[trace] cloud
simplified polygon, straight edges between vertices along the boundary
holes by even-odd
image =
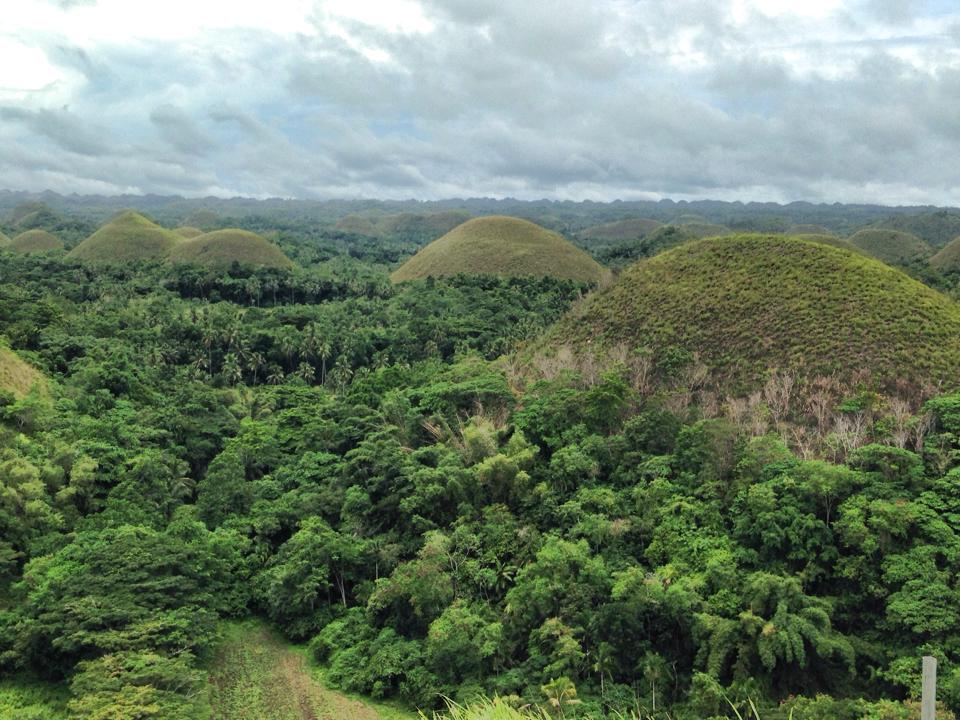
[[[25,0],[24,20],[0,31],[0,43],[41,52],[55,79],[0,93],[0,175],[17,187],[36,189],[236,194],[311,197],[433,197],[476,195],[604,199],[649,197],[954,203],[955,159],[960,141],[960,13],[934,1],[884,0],[790,2],[659,0],[532,0],[509,4],[490,0],[405,0],[401,2],[276,0],[273,15],[188,13],[193,3],[144,0],[144,17],[162,19],[137,25],[116,0],[64,10],[47,0]]]

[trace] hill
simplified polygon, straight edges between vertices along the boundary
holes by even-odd
[[[203,231],[198,228],[189,226],[182,226],[173,229],[173,232],[185,239],[191,239],[203,234]]]
[[[422,249],[391,275],[393,282],[399,282],[433,276],[449,276],[461,273],[509,276],[550,276],[588,282],[598,282],[608,273],[603,267],[560,235],[526,220],[501,216],[488,216],[467,221]]]
[[[930,258],[930,265],[935,269],[943,272],[947,272],[960,270],[960,235]]]
[[[731,229],[721,225],[704,222],[686,222],[679,225],[684,231],[698,238],[721,236],[728,235],[732,233]]]
[[[960,307],[950,299],[877,260],[835,247],[784,236],[742,235],[691,242],[629,267],[613,286],[596,293],[552,328],[533,350],[534,359],[543,360],[565,356],[607,364],[610,348],[677,348],[700,357],[716,387],[739,392],[757,387],[771,368],[805,377],[834,374],[843,379],[865,370],[879,386],[904,381],[915,386],[931,382],[957,387],[960,368]]]
[[[596,252],[596,257],[607,266],[620,268],[644,258],[651,257],[661,252],[699,238],[694,234],[685,230],[683,226],[669,225],[664,225],[642,237],[617,243]]]
[[[184,226],[195,227],[210,231],[215,228],[220,219],[219,215],[214,211],[204,208],[196,210],[186,217],[183,222]]]
[[[125,211],[113,218],[67,254],[66,258],[95,262],[129,262],[141,260],[161,259],[167,257],[172,249],[184,241],[182,237],[171,231],[161,227],[142,215],[134,211]]]
[[[54,251],[63,249],[63,243],[57,238],[45,230],[34,229],[22,233],[14,238],[8,247],[11,251],[23,254],[36,254]]]
[[[907,262],[917,259],[930,257],[933,253],[932,247],[922,239],[912,234],[895,230],[872,228],[867,228],[857,232],[849,238],[850,243],[878,259],[891,264],[895,264]]]
[[[0,231],[0,248],[8,247],[12,243],[11,239],[7,235]]]
[[[632,218],[589,227],[577,233],[578,237],[585,239],[610,240],[630,240],[643,237],[664,226],[659,221],[643,218]]]
[[[960,235],[960,212],[953,210],[939,210],[931,212],[909,215],[897,215],[877,222],[872,227],[895,230],[912,234],[936,247],[942,248],[955,238]]]
[[[21,398],[27,395],[33,387],[38,386],[42,389],[46,387],[46,381],[42,373],[24,361],[14,352],[8,348],[0,346],[0,390],[11,393],[16,398]]]
[[[827,245],[839,248],[862,255],[869,255],[868,253],[852,244],[849,240],[837,236],[832,234],[821,234],[817,233],[807,234],[787,234],[798,239]]]
[[[225,229],[201,235],[180,244],[170,253],[169,259],[176,263],[189,263],[218,268],[227,267],[235,263],[254,266],[287,268],[293,266],[293,262],[276,246],[257,234],[239,229]]]
[[[820,225],[814,224],[796,224],[789,227],[784,234],[791,235],[832,235],[832,233],[826,228]]]
[[[353,214],[341,218],[334,226],[336,230],[372,237],[402,236],[407,237],[436,239],[471,218],[470,214],[464,211],[451,210],[433,213],[403,213],[381,216],[372,216]]]

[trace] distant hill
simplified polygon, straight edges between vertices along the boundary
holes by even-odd
[[[492,274],[504,276],[550,276],[588,282],[598,282],[608,273],[602,266],[559,234],[528,221],[517,218],[500,216],[488,216],[467,221],[425,247],[392,274],[391,279],[397,282],[429,277],[452,276],[460,273],[475,274]]]
[[[203,231],[198,228],[189,226],[181,226],[173,229],[173,232],[186,239],[191,239],[203,234]]]
[[[664,225],[644,236],[630,240],[623,241],[605,248],[595,253],[599,261],[611,267],[619,268],[641,259],[654,256],[659,253],[698,238],[695,234],[688,231],[683,226],[669,225]]]
[[[684,222],[679,225],[683,230],[698,238],[721,236],[728,235],[733,232],[730,228],[717,224],[702,222]]]
[[[935,247],[942,248],[955,238],[960,235],[960,211],[952,210],[936,210],[938,211],[917,214],[893,216],[875,223],[872,227],[896,230],[912,234],[924,240]]]
[[[18,399],[26,396],[33,387],[45,388],[47,382],[42,373],[24,361],[13,351],[6,347],[0,346],[0,390],[8,392]]]
[[[785,234],[790,235],[819,235],[828,236],[833,234],[826,228],[820,225],[814,224],[796,224],[789,227]]]
[[[403,213],[381,216],[371,216],[352,214],[342,218],[335,224],[335,229],[369,237],[379,237],[398,236],[415,238],[422,237],[434,239],[448,232],[458,225],[470,219],[471,215],[465,211],[451,210],[432,213]]]
[[[51,228],[57,225],[62,218],[43,202],[35,201],[29,201],[17,205],[9,214],[9,222],[13,227],[23,230],[42,228]]]
[[[698,356],[707,367],[712,383],[726,391],[742,392],[761,385],[769,369],[796,373],[800,380],[824,374],[848,379],[864,371],[880,386],[904,381],[915,386],[941,382],[952,388],[960,385],[960,307],[950,299],[877,260],[839,248],[786,236],[743,235],[694,241],[629,267],[612,287],[596,292],[555,326],[531,349],[531,358],[591,358],[595,367],[609,361],[611,348],[648,348],[657,354],[674,347]]]
[[[8,248],[14,252],[25,254],[36,254],[62,250],[64,246],[60,240],[50,233],[44,230],[34,229],[22,233],[13,238]]]
[[[832,234],[793,234],[790,236],[803,240],[827,245],[843,249],[863,255],[870,255],[863,250],[855,246],[848,240]]]
[[[948,272],[960,270],[960,235],[934,255],[930,259],[930,265],[937,270],[944,272]]]
[[[156,224],[136,211],[125,211],[113,218],[67,254],[67,258],[93,262],[127,262],[165,258],[178,245],[185,241],[181,236]]]
[[[589,227],[578,232],[577,237],[585,239],[610,240],[630,240],[643,237],[663,226],[659,221],[645,218],[632,218]]]
[[[185,226],[200,228],[204,230],[212,230],[218,224],[220,217],[217,213],[208,209],[202,208],[194,211],[188,215],[182,224]]]
[[[849,238],[850,243],[876,258],[891,264],[899,264],[918,259],[929,258],[933,253],[933,248],[926,242],[915,235],[895,230],[872,228],[868,228],[859,231]]]
[[[276,246],[257,234],[239,229],[225,229],[201,235],[180,244],[169,255],[170,262],[194,264],[217,268],[228,267],[234,263],[263,267],[273,267],[288,268],[293,266],[293,262]]]

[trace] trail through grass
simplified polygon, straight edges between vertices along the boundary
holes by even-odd
[[[416,716],[395,709],[351,698],[341,693],[327,689],[319,679],[319,670],[311,667],[303,651],[286,643],[270,629],[256,620],[227,625],[210,674],[212,720],[407,720]]]

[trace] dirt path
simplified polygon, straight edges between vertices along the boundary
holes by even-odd
[[[284,643],[266,627],[254,623],[231,625],[218,652],[211,675],[211,691],[214,720],[382,720],[383,716],[374,708],[326,688],[313,677],[304,657]]]

